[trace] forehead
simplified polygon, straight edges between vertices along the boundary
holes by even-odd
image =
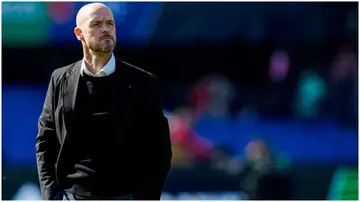
[[[112,12],[108,9],[104,8],[101,9],[93,10],[88,13],[87,20],[91,21],[96,20],[114,20]]]
[[[87,21],[89,22],[98,21],[102,21],[106,20],[106,21],[110,20],[114,21],[114,18],[111,16],[94,15],[93,15],[92,15],[88,17]]]

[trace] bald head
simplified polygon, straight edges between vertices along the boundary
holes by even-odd
[[[101,13],[109,13],[112,17],[113,19],[113,14],[111,10],[105,5],[101,3],[90,3],[92,4],[87,4],[80,8],[80,9],[77,14],[76,19],[76,26],[79,27],[90,17],[95,14],[100,12]]]
[[[94,52],[103,53],[107,53],[113,51],[116,43],[116,31],[115,22],[112,11],[105,5],[101,3],[92,3],[84,6],[78,11],[76,18],[76,26],[74,32],[78,40],[82,42],[84,48],[92,50]]]

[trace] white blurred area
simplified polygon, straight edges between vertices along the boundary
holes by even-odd
[[[161,200],[247,200],[248,198],[245,193],[241,192],[230,191],[226,192],[180,192],[176,194],[168,193],[169,192],[164,192],[161,197]]]
[[[21,186],[12,199],[13,200],[42,200],[41,193],[41,192],[37,184],[29,182],[26,182]]]

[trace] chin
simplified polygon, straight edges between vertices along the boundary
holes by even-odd
[[[103,51],[101,52],[106,53],[112,53],[114,49],[103,49]]]

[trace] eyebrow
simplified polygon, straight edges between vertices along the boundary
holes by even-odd
[[[92,24],[98,22],[104,22],[101,20],[91,20],[89,24]],[[114,20],[106,20],[106,22],[116,23],[114,21]]]
[[[101,22],[101,20],[92,20],[88,23],[91,24],[93,24],[97,22]]]

